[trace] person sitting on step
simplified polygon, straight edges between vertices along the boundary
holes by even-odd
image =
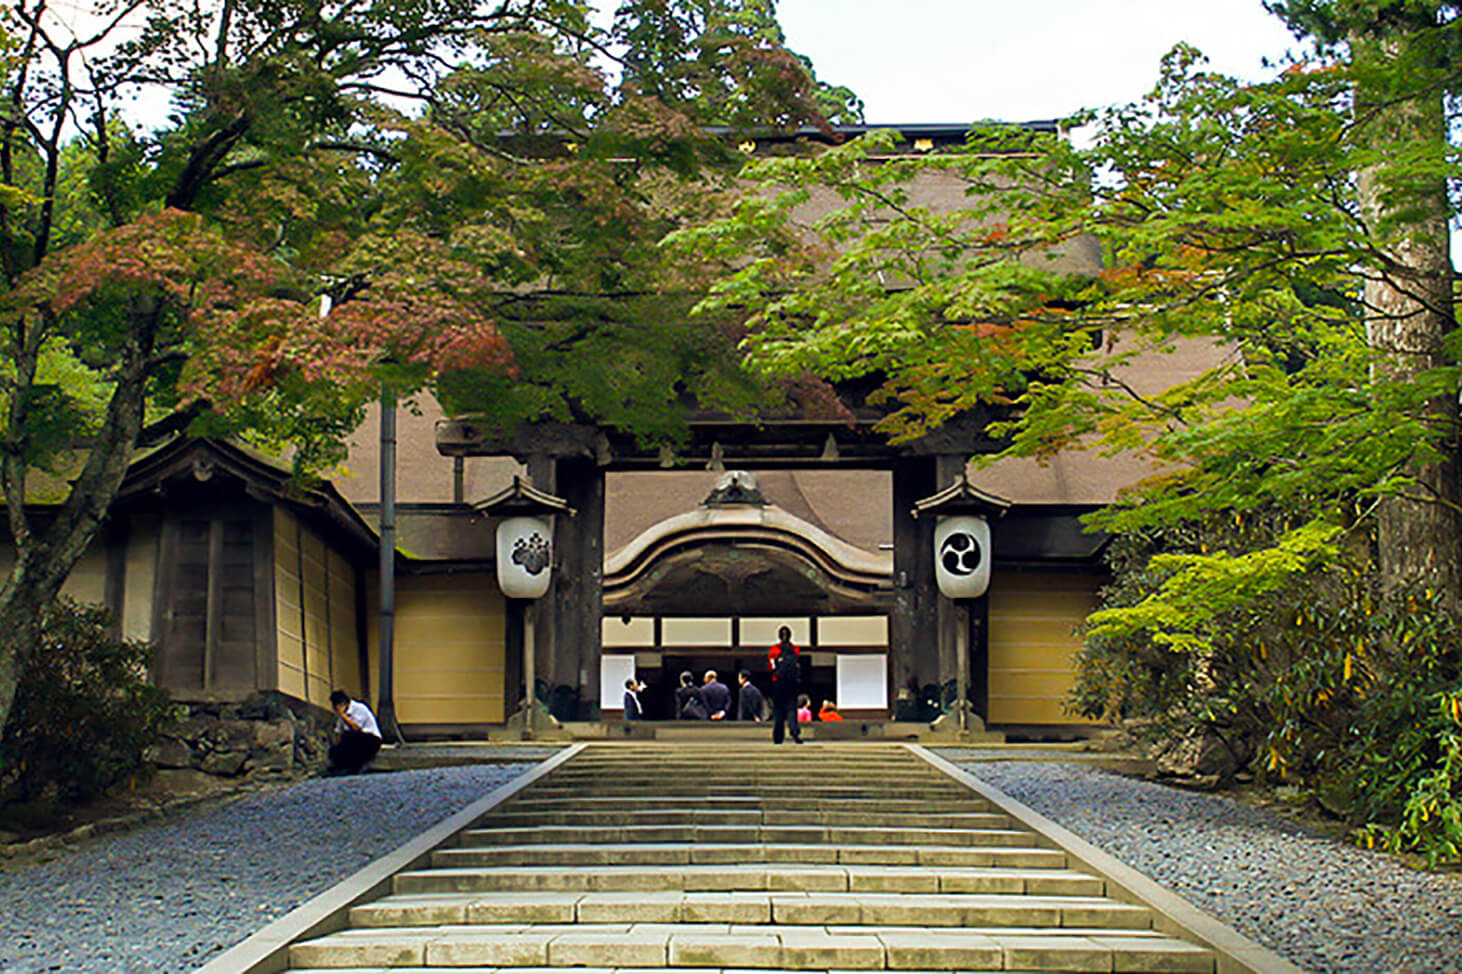
[[[326,773],[335,775],[360,773],[370,763],[381,747],[382,735],[374,715],[364,701],[354,700],[344,690],[336,689],[331,693],[330,701],[337,716],[335,730],[339,736],[329,750],[329,767]]]
[[[841,714],[837,712],[833,701],[824,699],[822,702],[819,711],[817,715],[817,719],[822,722],[840,722],[844,720]]]
[[[797,704],[796,715],[798,723],[812,722],[812,712],[810,706],[810,697],[806,694],[799,694],[797,698]]]

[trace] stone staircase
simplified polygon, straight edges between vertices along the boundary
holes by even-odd
[[[432,856],[429,868],[398,873],[390,895],[350,909],[350,928],[290,947],[291,970],[371,971],[450,968],[534,974],[557,968],[700,974],[710,971],[1072,971],[1211,972],[1217,968],[1212,951],[1156,932],[1148,908],[1108,898],[1104,879],[1067,867],[1067,855],[1041,836],[1025,830],[958,783],[899,745],[661,744],[591,746],[504,803]]]

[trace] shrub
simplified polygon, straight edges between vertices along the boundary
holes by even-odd
[[[95,797],[144,767],[143,752],[155,742],[172,717],[167,693],[151,684],[148,674],[151,649],[146,643],[122,639],[110,629],[110,615],[103,607],[81,604],[62,598],[45,611],[43,633],[36,656],[25,660],[13,707],[0,744],[0,797],[27,801],[51,797],[72,801]]]
[[[1374,590],[1369,547],[1316,524],[1291,530],[1282,518],[1200,525],[1183,534],[1117,537],[1110,553],[1116,578],[1088,627],[1072,706],[1090,718],[1137,718],[1153,736],[1216,735],[1236,754],[1255,755],[1251,768],[1257,775],[1308,787],[1323,806],[1351,824],[1360,843],[1424,855],[1432,865],[1462,860],[1462,627],[1437,592],[1417,591],[1382,596]]]

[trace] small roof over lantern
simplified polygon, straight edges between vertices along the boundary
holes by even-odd
[[[576,511],[562,498],[534,488],[518,475],[514,475],[510,486],[486,499],[472,505],[475,511],[491,516],[510,517],[543,517],[555,514],[564,514],[571,517],[576,515]]]
[[[916,501],[911,513],[915,519],[925,514],[943,517],[965,515],[991,518],[1002,517],[1012,507],[1012,502],[996,495],[988,493],[969,483],[966,475],[962,472],[959,479],[946,488],[928,497]]]

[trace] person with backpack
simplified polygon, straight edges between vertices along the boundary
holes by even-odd
[[[702,689],[695,684],[693,675],[689,670],[681,673],[679,680],[680,684],[675,693],[676,705],[676,717],[680,720],[707,720],[709,715]]]
[[[800,649],[792,642],[790,627],[782,626],[778,632],[778,642],[769,649],[769,663],[771,671],[773,706],[773,744],[781,744],[789,728],[793,742],[802,744],[801,732],[795,713],[796,702],[801,678],[800,667]]]

